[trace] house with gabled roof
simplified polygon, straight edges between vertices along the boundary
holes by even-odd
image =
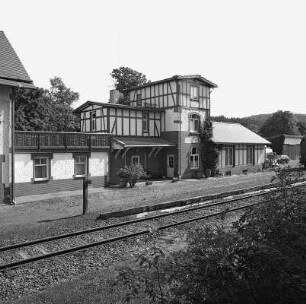
[[[103,133],[59,132],[48,132],[14,131],[13,125],[14,121],[14,107],[15,97],[12,93],[14,88],[36,89],[34,85],[13,48],[4,33],[0,30],[0,151],[0,202],[7,198],[12,202],[19,197],[29,195],[38,195],[55,192],[82,189],[83,177],[91,177],[93,187],[101,187],[105,185],[109,169],[109,155],[111,144],[111,135]]]
[[[147,83],[140,86],[128,89],[123,92],[117,92],[111,91],[109,103],[88,101],[75,110],[81,117],[81,131],[86,132],[109,132],[114,134],[112,152],[110,156],[110,164],[109,183],[118,183],[116,174],[120,168],[126,165],[141,163],[151,176],[171,178],[177,176],[184,178],[201,177],[203,173],[200,155],[199,129],[202,122],[210,117],[210,109],[211,93],[218,85],[199,75],[176,75],[166,79]],[[232,124],[214,123],[214,140],[218,145],[220,154],[219,167],[225,170],[226,174],[239,173],[246,170],[251,171],[261,170],[265,159],[265,145],[270,143],[251,131],[238,124]]]
[[[8,192],[10,188],[11,182],[9,178],[12,164],[11,160],[12,144],[12,130],[13,100],[12,96],[13,88],[24,87],[32,89],[35,88],[34,84],[8,40],[3,31],[0,31],[0,201],[2,202],[6,192]]]

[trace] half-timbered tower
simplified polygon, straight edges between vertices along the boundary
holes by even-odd
[[[199,143],[198,134],[200,122],[208,118],[210,114],[210,97],[212,89],[218,86],[199,75],[175,76],[163,80],[147,83],[141,86],[129,89],[123,92],[123,103],[128,105],[118,104],[112,91],[110,103],[103,103],[88,101],[74,111],[81,114],[81,132],[109,132],[114,134],[114,142],[110,165],[110,182],[116,181],[116,173],[122,165],[133,163],[140,163],[154,176],[161,176],[172,177],[178,175],[184,178],[193,177],[199,177],[202,173],[199,152]]]

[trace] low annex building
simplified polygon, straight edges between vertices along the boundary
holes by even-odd
[[[266,156],[265,150],[266,146],[270,144],[270,142],[250,130],[238,123],[231,123],[213,122],[213,136],[212,140],[217,144],[219,152],[218,169],[220,169],[227,175],[237,174],[249,171],[252,172],[256,172],[262,170],[262,166],[265,160]]]

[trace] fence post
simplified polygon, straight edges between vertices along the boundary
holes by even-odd
[[[91,184],[91,179],[90,179],[87,177],[83,177],[83,215],[85,215],[87,213],[88,209],[88,185]]]

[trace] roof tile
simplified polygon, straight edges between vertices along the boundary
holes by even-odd
[[[7,80],[7,85],[17,86],[19,82],[21,84],[26,83],[32,85],[34,87],[33,83],[31,79],[25,69],[18,56],[14,50],[12,46],[5,35],[3,31],[0,31],[0,78],[3,85]]]

